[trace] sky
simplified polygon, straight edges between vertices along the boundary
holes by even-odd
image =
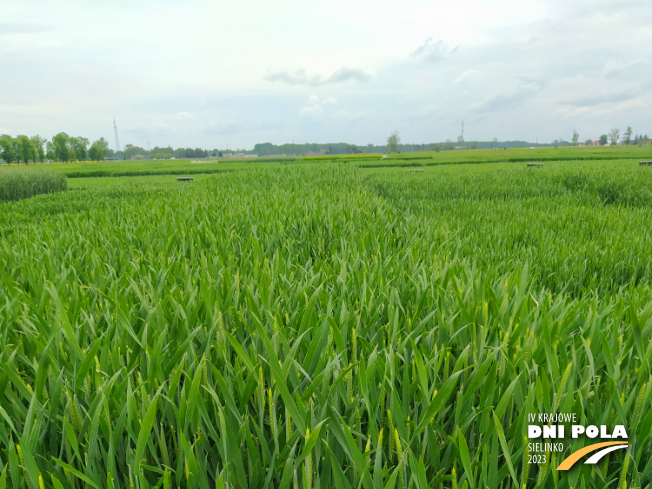
[[[596,138],[614,128],[652,135],[652,10],[648,0],[319,0],[231,0],[209,1],[177,0],[92,2],[77,0],[3,0],[0,12],[0,133],[52,136],[60,131],[94,140],[104,136],[114,147],[113,121],[116,117],[121,145],[189,147],[247,149],[260,142],[384,144],[390,132],[397,130],[403,143],[426,143],[457,139],[463,124],[466,141],[511,140],[549,142],[555,139],[570,140],[574,129],[582,140]]]

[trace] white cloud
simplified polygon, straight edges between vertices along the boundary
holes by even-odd
[[[465,82],[471,82],[479,80],[481,76],[481,72],[477,70],[472,69],[468,69],[454,79],[453,82],[457,84]]]
[[[337,100],[333,97],[329,97],[325,99],[320,99],[319,95],[311,95],[308,99],[307,105],[303,107],[300,111],[300,116],[314,120],[321,119],[324,112],[323,107],[330,105],[337,104]]]
[[[319,105],[308,105],[303,107],[300,111],[300,115],[312,119],[320,119],[323,113],[323,108]]]
[[[344,68],[340,68],[329,76],[324,78],[322,75],[314,75],[308,76],[303,68],[294,72],[280,71],[271,73],[265,76],[265,80],[273,82],[279,82],[291,85],[296,85],[319,86],[346,82],[348,81],[367,82],[372,78],[369,74],[360,69]]]
[[[315,120],[322,118],[323,110],[320,104],[320,100],[319,96],[315,95],[311,95],[308,99],[307,105],[302,108],[299,113],[302,117]]]
[[[459,46],[457,46],[451,50],[443,40],[434,41],[432,37],[429,37],[426,41],[410,54],[412,57],[416,57],[429,62],[434,62],[442,60],[457,50]]]

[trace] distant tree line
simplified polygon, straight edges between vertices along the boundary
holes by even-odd
[[[62,132],[53,137],[50,141],[38,135],[30,137],[23,135],[15,137],[4,134],[0,136],[0,158],[6,163],[24,163],[24,164],[48,161],[56,161],[63,162],[92,160],[93,161],[103,161],[108,147],[108,142],[103,137],[91,144],[87,138],[81,137],[74,137]]]
[[[640,146],[649,145],[651,142],[647,134],[643,135],[634,135],[631,127],[629,125],[620,138],[620,129],[616,128],[612,128],[607,134],[603,134],[596,140],[600,146],[604,146],[608,145],[612,146],[621,145],[636,145]],[[573,131],[573,146],[577,146],[577,144],[579,137],[576,131]],[[588,138],[584,143],[585,146],[592,146],[595,142]]]
[[[133,159],[171,159],[222,157],[230,153],[256,154],[261,157],[279,155],[302,156],[309,152],[338,155],[349,154],[390,153],[402,153],[426,151],[443,151],[459,149],[503,149],[531,147],[570,146],[579,145],[579,134],[573,130],[572,141],[556,140],[550,143],[535,143],[517,140],[513,141],[498,141],[496,137],[491,141],[465,141],[460,135],[455,142],[448,139],[443,142],[423,144],[402,143],[397,130],[388,137],[387,145],[357,145],[344,142],[334,143],[291,143],[276,145],[268,142],[255,144],[253,150],[237,149],[227,149],[177,148],[156,146],[150,151],[132,144],[126,144],[121,151],[115,151],[109,148],[109,142],[103,137],[90,144],[89,139],[84,137],[74,137],[62,132],[48,140],[38,135],[30,137],[23,135],[14,137],[4,134],[0,136],[0,159],[7,163],[32,163],[48,161],[68,162],[73,161],[102,161],[106,158]],[[612,145],[621,144],[646,145],[652,143],[647,135],[634,135],[629,126],[620,140],[620,130],[614,128],[607,134],[603,134],[598,140],[600,145]],[[586,139],[585,145],[594,144],[591,140]]]
[[[364,146],[355,145],[350,143],[343,142],[337,143],[305,143],[299,144],[289,143],[278,145],[267,142],[265,143],[259,143],[255,145],[252,151],[246,153],[255,154],[261,157],[279,155],[298,156],[302,156],[309,152],[319,153],[324,150],[326,154],[340,155],[344,154],[381,153],[385,152],[385,146],[369,144]]]
[[[155,146],[151,151],[152,157],[156,159],[179,158],[202,158],[215,157],[219,156],[219,149],[210,150],[199,148],[180,148],[174,149],[170,146],[164,147]],[[145,154],[143,149],[141,154]]]
[[[179,158],[201,158],[214,157],[220,154],[220,150],[210,150],[199,148],[186,148],[156,147],[150,152],[141,147],[127,143],[121,151],[115,151],[109,147],[109,142],[103,137],[90,144],[89,138],[69,136],[66,132],[61,132],[48,140],[38,135],[31,137],[21,135],[14,137],[4,134],[0,136],[0,159],[7,163],[22,163],[26,164],[49,161],[63,162],[80,161],[102,161],[106,158],[118,158],[122,159],[145,158],[153,157],[158,159]]]

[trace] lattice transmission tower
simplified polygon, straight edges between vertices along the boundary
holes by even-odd
[[[115,117],[114,118],[114,124],[113,122],[114,128],[115,138],[116,152],[121,150],[118,136],[118,132],[117,123]]]

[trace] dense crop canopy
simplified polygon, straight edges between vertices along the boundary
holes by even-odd
[[[65,175],[42,171],[38,171],[24,172],[20,170],[10,170],[4,169],[0,174],[0,202],[5,202],[19,200],[41,194],[46,194],[64,190],[68,187]]]
[[[472,186],[483,178],[463,166],[451,173],[405,174],[405,169],[371,175],[344,165],[319,164],[214,175],[194,184],[132,184],[84,190],[4,205],[0,223],[0,485],[8,487],[251,487],[311,488],[460,487],[599,487],[630,483],[645,487],[650,480],[650,348],[643,339],[652,335],[649,256],[650,199],[641,186],[623,198],[622,176],[615,166],[600,173],[584,167],[575,186],[574,170],[522,175],[499,167],[484,188]],[[627,424],[633,446],[629,453],[615,453],[597,466],[584,466],[567,475],[554,471],[562,453],[543,466],[529,466],[525,440],[527,412],[573,411],[608,424]],[[613,177],[618,196],[612,204],[591,193]],[[611,255],[596,257],[595,265],[580,266],[602,246]],[[570,227],[563,233],[559,219],[579,224],[575,238]],[[610,235],[604,224],[626,234],[622,240]]]

